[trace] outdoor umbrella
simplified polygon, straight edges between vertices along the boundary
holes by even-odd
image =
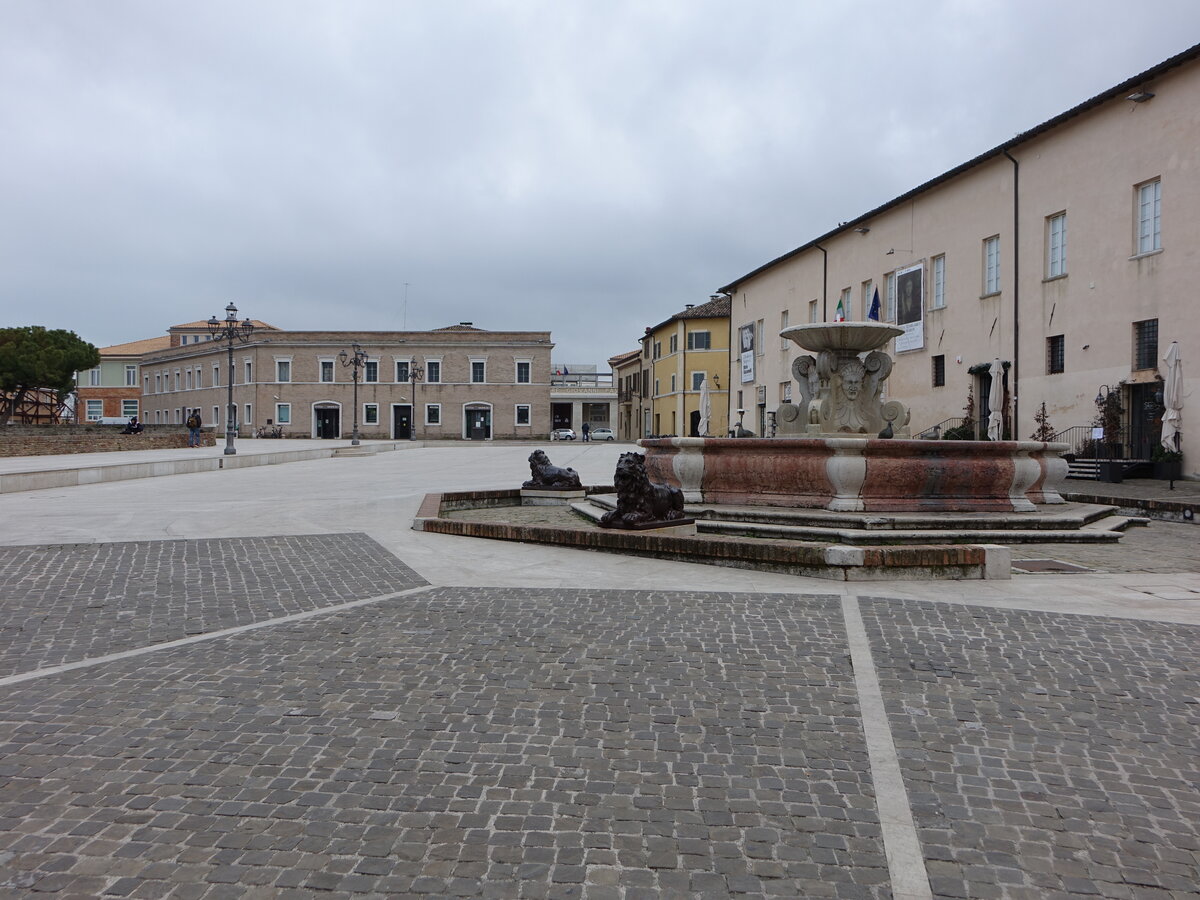
[[[1178,342],[1173,341],[1163,359],[1166,363],[1166,371],[1163,392],[1164,411],[1161,438],[1162,447],[1170,452],[1180,450],[1183,400],[1182,363]]]
[[[988,418],[987,433],[990,440],[997,441],[1001,439],[1003,427],[1003,415],[1002,411],[1003,399],[1003,369],[1000,359],[996,358],[990,368],[991,383],[989,393],[989,407],[990,413]]]
[[[700,417],[697,429],[699,437],[707,436],[710,424],[712,413],[712,400],[707,376],[701,383],[699,406]]]

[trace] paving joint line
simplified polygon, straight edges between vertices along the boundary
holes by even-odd
[[[902,774],[857,596],[847,592],[842,595],[841,602],[868,756],[893,896],[897,900],[932,900],[932,894],[921,846]]]
[[[428,584],[393,593],[355,600],[335,605],[252,623],[113,653],[8,676],[0,677],[0,687],[21,683],[62,673],[204,642],[273,626],[292,623],[403,597],[407,597],[436,589],[436,585]]]

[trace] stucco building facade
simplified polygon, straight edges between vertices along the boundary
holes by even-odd
[[[906,329],[888,348],[895,361],[889,393],[911,405],[913,435],[953,422],[970,406],[975,422],[987,421],[988,364],[998,357],[1005,366],[1005,434],[1029,438],[1043,404],[1055,431],[1081,433],[1097,415],[1096,397],[1115,392],[1124,410],[1122,442],[1129,457],[1150,455],[1160,426],[1162,358],[1173,340],[1178,341],[1184,358],[1185,398],[1195,398],[1200,359],[1200,143],[1200,44],[754,270],[721,289],[732,301],[732,332],[751,336],[751,356],[733,354],[726,382],[755,402],[760,429],[791,388],[791,361],[806,351],[777,337],[782,327],[836,318],[839,302],[847,320],[865,320],[878,290],[882,317]],[[1200,471],[1195,438],[1185,447],[1184,472]],[[1192,417],[1184,410],[1184,438]]]
[[[708,381],[712,405],[708,435],[724,436],[729,415],[729,395],[726,374],[729,370],[730,302],[728,297],[717,297],[703,304],[691,305],[655,326],[647,328],[642,340],[642,385],[644,402],[640,406],[640,437],[655,435],[698,436],[702,383]]]

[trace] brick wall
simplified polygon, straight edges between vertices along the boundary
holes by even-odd
[[[182,448],[187,446],[187,432],[178,426],[148,427],[142,435],[122,435],[120,426],[17,426],[0,428],[0,457],[34,456],[115,451]],[[215,437],[210,433],[202,433],[202,446],[215,446]]]

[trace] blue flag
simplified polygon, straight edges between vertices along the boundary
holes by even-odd
[[[880,317],[881,309],[879,292],[877,286],[874,291],[873,297],[867,319],[875,321],[880,321]]]

